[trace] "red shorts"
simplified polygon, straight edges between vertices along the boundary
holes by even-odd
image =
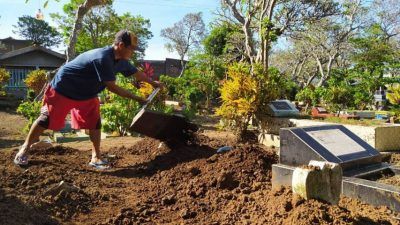
[[[65,127],[65,119],[68,113],[71,112],[71,127],[74,129],[99,129],[100,125],[100,105],[99,100],[97,97],[86,100],[74,100],[66,97],[58,93],[52,88],[48,87],[45,93],[43,102],[43,106],[41,110],[41,114],[47,114],[49,119],[47,128],[53,130],[59,130]]]

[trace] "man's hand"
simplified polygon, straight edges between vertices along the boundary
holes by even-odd
[[[142,105],[146,105],[144,104],[148,103],[147,99],[146,99],[139,97],[137,97],[139,98],[135,100],[138,101],[139,104]]]
[[[165,84],[159,81],[152,81],[151,85],[156,88],[164,89],[165,88]]]
[[[162,89],[166,87],[165,86],[162,82],[153,80],[144,73],[142,71],[138,71],[133,75],[139,83],[141,81],[148,83],[152,85],[153,87]]]
[[[132,79],[132,83],[131,81],[132,85],[133,85],[138,89],[142,88],[141,87],[141,82],[134,79]]]

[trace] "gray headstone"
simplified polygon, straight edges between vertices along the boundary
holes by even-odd
[[[270,115],[276,117],[297,117],[299,116],[299,112],[296,108],[295,105],[288,100],[275,100],[277,101],[273,101],[268,104],[269,112]]]
[[[373,163],[377,163],[381,161],[381,154],[372,147],[342,125],[325,125],[321,126],[300,127],[280,129],[281,146],[280,151],[280,163],[283,164],[292,166],[307,165],[311,159],[312,160],[326,161],[340,164],[344,169],[349,168],[356,168],[362,165]]]

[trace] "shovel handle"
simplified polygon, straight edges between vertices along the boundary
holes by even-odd
[[[160,88],[156,88],[156,90],[155,88],[151,94],[150,94],[146,100],[146,103],[142,106],[141,110],[146,108],[151,101],[153,100],[156,95],[160,90]]]

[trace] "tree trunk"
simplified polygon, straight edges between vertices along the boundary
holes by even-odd
[[[317,59],[318,66],[321,74],[321,78],[317,85],[317,87],[321,87],[330,76],[330,74],[333,62],[336,58],[338,54],[336,52],[333,56],[329,56],[329,58],[328,62],[326,66],[326,72],[324,72],[322,65],[319,59]]]
[[[305,87],[309,86],[313,80],[314,80],[317,75],[318,74],[315,74],[310,77],[308,79],[304,86]]]
[[[182,56],[180,60],[181,64],[181,71],[179,76],[177,77],[181,77],[184,73],[186,65],[184,61],[184,59]]]
[[[100,6],[113,3],[112,2],[112,0],[86,0],[84,3],[79,6],[75,16],[75,20],[74,25],[71,36],[70,36],[69,40],[69,44],[67,48],[67,62],[73,59],[74,58],[76,54],[75,47],[77,40],[78,33],[79,33],[82,27],[82,22],[83,18],[88,11],[92,8],[96,6]]]

